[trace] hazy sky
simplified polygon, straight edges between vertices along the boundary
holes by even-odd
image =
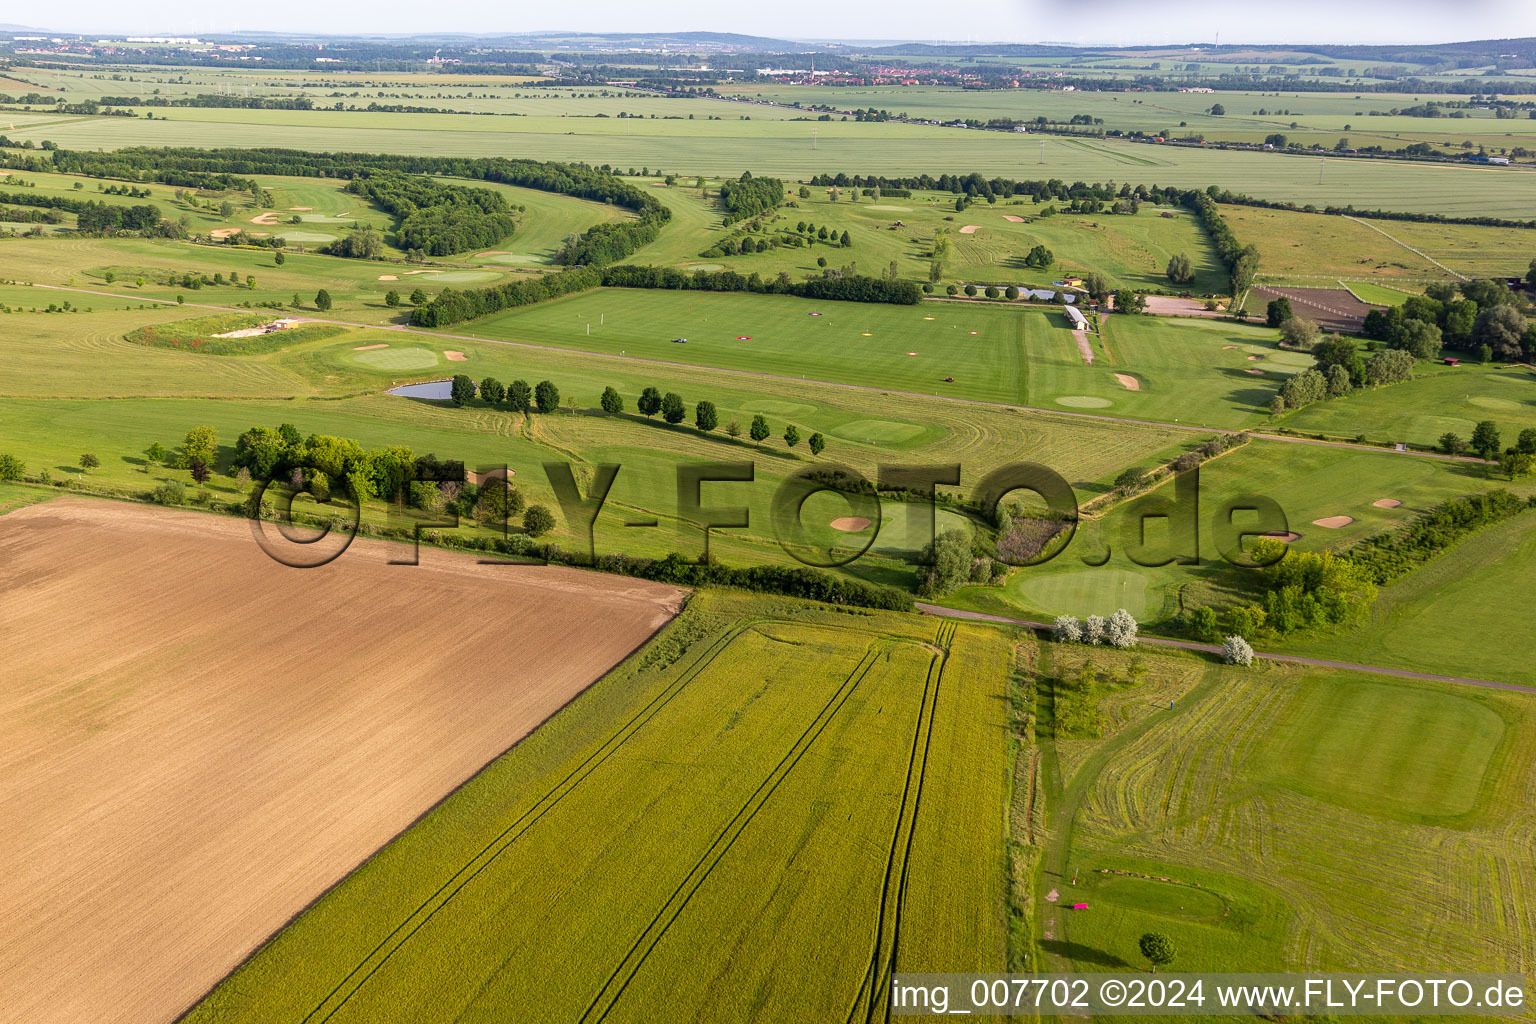
[[[580,5],[466,0],[430,5],[382,4],[357,0],[264,0],[257,4],[209,4],[200,0],[163,0],[148,6],[95,0],[73,0],[60,8],[31,6],[0,17],[65,31],[198,34],[244,30],[306,31],[315,33],[456,31],[509,32],[542,30],[621,31],[726,31],[794,38],[915,39],[962,41],[1128,43],[1209,42],[1219,34],[1222,42],[1437,42],[1536,35],[1536,0],[1274,0],[1264,3],[1223,0],[1081,0],[1067,4],[1037,0],[975,0],[953,8],[915,0],[828,3],[823,0],[778,0],[772,3],[701,3],[696,0],[588,0]],[[963,13],[964,17],[946,18],[944,12]]]

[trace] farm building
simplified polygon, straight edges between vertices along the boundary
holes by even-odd
[[[1086,330],[1089,325],[1084,315],[1074,306],[1066,304],[1063,308],[1074,330]]]
[[[265,329],[268,333],[290,329],[298,325],[298,321],[292,318],[280,318],[266,325]]]

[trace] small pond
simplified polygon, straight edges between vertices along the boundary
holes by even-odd
[[[387,394],[399,396],[438,401],[449,401],[451,397],[451,389],[452,381],[448,379],[399,386],[388,390]]]

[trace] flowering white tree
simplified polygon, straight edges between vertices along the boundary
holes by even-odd
[[[1056,642],[1065,643],[1076,643],[1082,640],[1082,626],[1077,618],[1069,615],[1061,615],[1055,618],[1052,627],[1053,638]]]
[[[1106,628],[1106,622],[1103,617],[1096,615],[1090,615],[1084,620],[1082,641],[1087,644],[1098,645],[1104,641]]]
[[[1125,609],[1121,608],[1110,617],[1105,626],[1106,642],[1117,648],[1130,648],[1136,645],[1139,626],[1134,617]]]
[[[1254,653],[1250,645],[1244,638],[1235,635],[1226,637],[1222,645],[1222,655],[1225,663],[1231,665],[1251,666],[1254,657]]]

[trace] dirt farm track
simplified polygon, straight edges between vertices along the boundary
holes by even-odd
[[[677,613],[683,594],[675,588],[577,570],[479,565],[474,559],[424,548],[418,567],[388,565],[391,546],[359,540],[337,561],[316,570],[289,569],[266,557],[243,520],[82,499],[62,499],[0,515],[0,640],[5,647],[0,726],[0,1021],[170,1022],[292,916],[437,801],[557,710]]]

